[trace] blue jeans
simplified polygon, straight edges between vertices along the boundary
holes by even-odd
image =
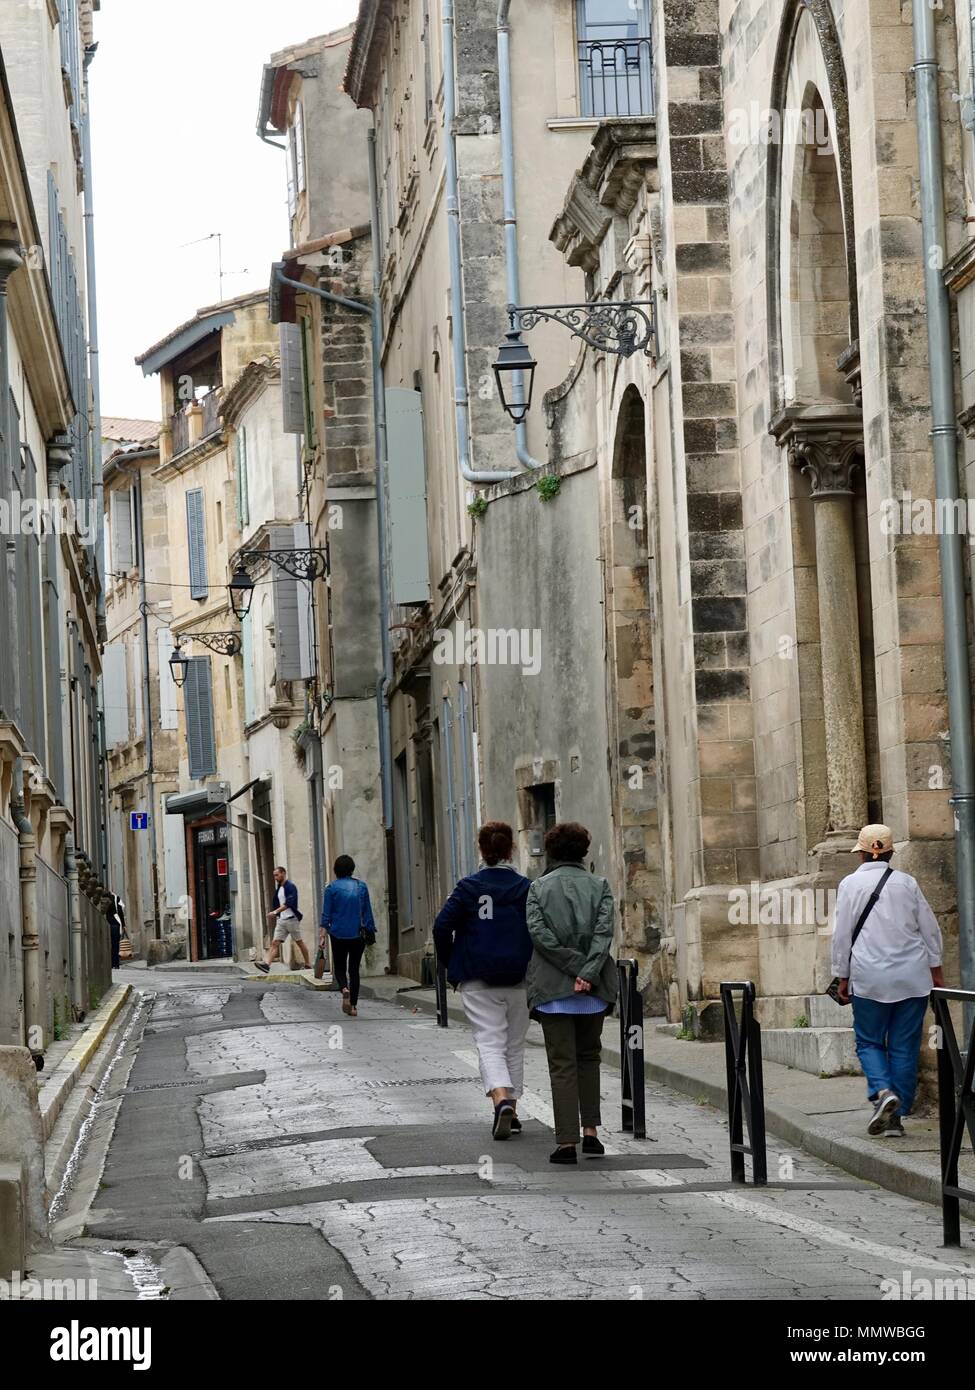
[[[867,1082],[869,1099],[873,1100],[880,1091],[888,1088],[898,1096],[900,1103],[897,1113],[902,1116],[910,1113],[916,1089],[921,1038],[929,996],[908,998],[894,1003],[883,1003],[865,998],[852,996],[852,1004],[857,1054]]]

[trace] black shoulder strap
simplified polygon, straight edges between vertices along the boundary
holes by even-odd
[[[853,931],[851,941],[851,952],[864,925],[869,915],[880,896],[889,878],[894,871],[889,865],[881,877],[880,881],[868,900],[862,911]]]

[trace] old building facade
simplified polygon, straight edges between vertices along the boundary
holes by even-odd
[[[0,635],[0,1040],[39,1052],[98,1001],[110,982],[108,930],[101,910],[109,870],[104,825],[103,725],[99,700],[100,646],[103,628],[96,377],[90,371],[89,332],[93,270],[86,199],[90,199],[87,74],[93,3],[4,7],[0,16],[0,141],[3,151],[0,179],[0,433],[2,437]]]
[[[946,229],[942,244],[922,243],[915,62],[926,25],[901,4],[809,3],[431,4],[362,0],[345,79],[349,96],[374,116],[378,282],[384,386],[416,393],[427,562],[406,602],[394,602],[395,650],[389,692],[396,876],[390,947],[399,970],[419,975],[435,907],[455,876],[474,864],[473,827],[480,816],[502,816],[517,826],[522,867],[533,873],[542,830],[554,817],[583,819],[593,831],[593,864],[611,879],[620,901],[620,948],[638,956],[649,1005],[706,1029],[721,978],[754,978],[772,1031],[807,1013],[827,980],[831,898],[859,824],[880,818],[893,827],[901,865],[918,875],[947,932],[949,969],[957,973],[951,761],[937,527],[891,527],[892,498],[935,502],[924,266],[934,254],[957,301],[955,412],[969,431],[970,200],[973,183],[970,93],[973,43],[967,16],[946,5],[933,13]],[[513,297],[523,306],[637,302],[654,318],[648,350],[622,357],[543,319],[529,338],[538,369],[526,431],[514,434],[494,391],[491,367]],[[389,448],[383,487],[391,496],[403,461]]]

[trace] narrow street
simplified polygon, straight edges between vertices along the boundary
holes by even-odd
[[[120,1099],[114,1130],[96,1128],[63,1213],[84,1225],[83,1248],[124,1249],[130,1261],[144,1252],[148,1269],[173,1244],[196,1259],[199,1285],[162,1289],[161,1297],[280,1300],[375,1299],[629,1300],[650,1299],[879,1300],[906,1279],[975,1279],[972,1253],[942,1250],[939,1209],[871,1187],[800,1153],[784,1153],[770,1140],[768,1190],[730,1187],[724,1118],[713,1109],[650,1083],[647,1093],[648,1141],[635,1141],[619,1134],[618,1074],[603,1068],[607,1157],[556,1171],[547,1162],[552,1143],[548,1077],[539,1035],[529,1047],[523,1133],[502,1145],[492,1142],[469,1033],[453,1022],[447,1031],[409,1005],[363,1000],[358,1020],[343,1019],[338,995],[183,972],[156,976],[148,994],[145,971],[131,972],[142,991],[136,1022],[101,1103],[109,1112]],[[776,1174],[792,1171],[793,1182],[776,1182]]]

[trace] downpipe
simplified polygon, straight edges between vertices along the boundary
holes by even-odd
[[[445,175],[448,230],[455,415],[459,468],[464,480],[471,483],[490,484],[522,476],[523,470],[476,470],[472,468],[469,401],[467,386],[467,351],[460,222],[459,189],[456,138],[457,101],[454,0],[443,0],[442,33],[444,84]]]
[[[68,890],[70,958],[72,1001],[76,1019],[81,1020],[87,1012],[87,997],[83,926],[81,912],[79,876],[73,834],[69,831],[65,839],[64,857],[65,875]]]
[[[500,126],[503,208],[507,293],[509,311],[521,303],[514,151],[513,90],[510,50],[510,32],[509,13],[511,0],[500,0],[497,18],[497,47],[499,82]],[[543,466],[530,455],[527,442],[527,425],[524,420],[515,425],[516,457],[526,469],[538,469]],[[524,404],[524,385],[523,372],[512,373],[512,400],[514,404]]]
[[[42,1053],[48,1045],[42,999],[40,958],[40,945],[36,895],[37,864],[36,859],[37,845],[33,825],[26,813],[24,797],[24,762],[18,757],[13,764],[13,778],[10,807],[18,836],[24,1009],[24,1034],[26,1046],[34,1053]]]
[[[937,501],[948,504],[942,515],[959,499],[959,487],[949,295],[940,270],[946,252],[945,211],[934,11],[929,0],[913,0],[914,65],[926,308],[927,317],[932,428],[931,433]],[[938,539],[941,572],[946,678],[949,715],[952,781],[956,834],[956,864],[961,988],[975,990],[975,758],[973,754],[972,707],[962,535],[943,530]],[[973,1022],[967,1009],[967,1027]]]

